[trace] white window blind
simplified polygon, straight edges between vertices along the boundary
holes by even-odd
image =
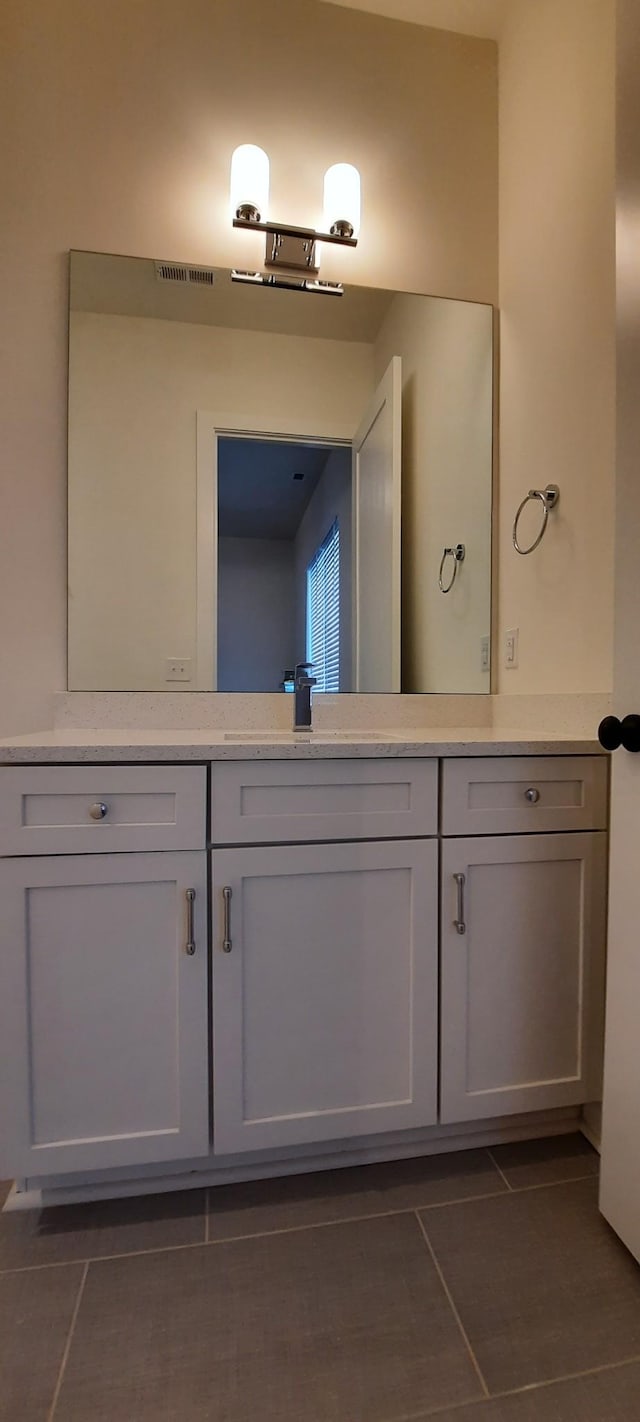
[[[337,518],[324,540],[317,550],[307,568],[307,642],[306,653],[307,661],[313,664],[318,691],[339,691],[340,609],[339,589],[340,571],[340,542],[339,527]]]

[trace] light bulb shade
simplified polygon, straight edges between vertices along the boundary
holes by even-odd
[[[361,207],[360,188],[360,177],[358,169],[348,163],[338,163],[327,169],[324,180],[324,222],[326,231],[339,230],[357,238],[360,228]]]
[[[256,221],[267,221],[269,186],[269,160],[266,152],[256,145],[244,144],[236,148],[232,155],[230,183],[230,206],[232,219],[238,216],[250,216]]]

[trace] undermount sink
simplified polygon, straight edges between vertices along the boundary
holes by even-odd
[[[272,744],[305,744],[333,742],[338,743],[381,742],[397,740],[399,735],[387,731],[327,730],[323,729],[299,732],[288,731],[224,731],[224,739],[228,741]]]

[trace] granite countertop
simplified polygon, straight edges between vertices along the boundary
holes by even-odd
[[[211,760],[304,759],[407,757],[605,754],[596,738],[543,730],[527,731],[485,727],[436,727],[427,729],[377,730],[338,732],[316,730],[309,735],[278,731],[226,732],[211,729],[193,730],[59,729],[0,740],[0,764],[146,762],[199,762]]]

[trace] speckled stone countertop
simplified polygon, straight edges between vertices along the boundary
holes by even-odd
[[[133,729],[60,729],[0,740],[0,764],[108,763],[129,762],[197,762],[225,760],[253,760],[414,757],[605,754],[595,738],[545,730],[509,730],[503,727],[436,727],[423,730],[412,729],[335,732],[320,729],[309,734],[278,731],[151,730]]]

